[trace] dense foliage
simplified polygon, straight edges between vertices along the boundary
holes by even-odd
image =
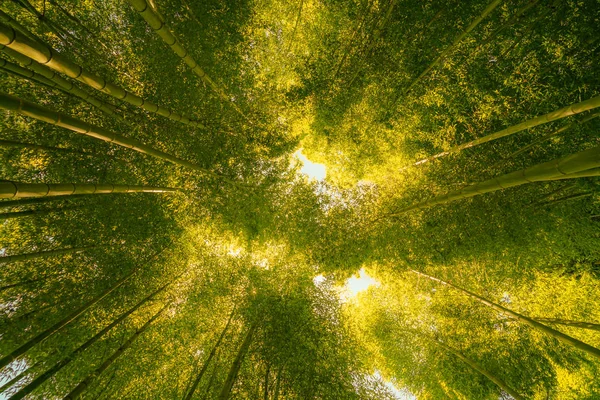
[[[13,0],[0,3],[0,384],[0,398],[177,399],[600,399],[600,147],[599,0],[474,0],[470,1],[346,0]],[[305,175],[300,159],[304,156],[327,167],[325,180]]]

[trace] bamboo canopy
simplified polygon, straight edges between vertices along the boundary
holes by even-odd
[[[103,78],[82,68],[81,66],[68,60],[53,49],[37,43],[25,36],[6,24],[0,22],[0,44],[16,51],[54,70],[64,74],[104,93],[150,112],[160,115],[181,123],[195,127],[204,127],[202,124],[182,114],[166,109],[123,89],[115,84],[108,82]]]
[[[533,182],[584,177],[597,175],[600,164],[600,147],[596,147],[581,152],[514,172],[481,182],[466,186],[458,190],[452,191],[446,194],[437,196],[430,200],[414,204],[387,215],[388,216],[398,216],[409,211],[427,208],[435,205],[442,204],[520,185]]]

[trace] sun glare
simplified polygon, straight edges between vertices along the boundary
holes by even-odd
[[[374,286],[379,287],[380,283],[376,280],[367,274],[363,267],[358,272],[358,276],[353,276],[346,280],[346,283],[340,295],[341,299],[344,301],[348,300],[354,297],[359,293],[367,290],[370,286]]]

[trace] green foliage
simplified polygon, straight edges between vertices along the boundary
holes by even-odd
[[[600,348],[599,331],[559,323],[565,321],[599,324],[600,233],[600,194],[597,177],[530,182],[451,202],[430,200],[455,190],[598,147],[599,119],[590,111],[540,125],[418,165],[413,163],[600,94],[598,63],[600,8],[598,1],[504,0],[476,25],[490,1],[306,0],[145,0],[152,11],[142,15],[126,2],[111,0],[18,0],[2,3],[1,22],[34,41],[52,47],[66,59],[149,102],[189,117],[202,125],[180,123],[91,88],[88,74],[78,81],[61,74],[62,80],[4,48],[0,65],[2,92],[140,143],[189,163],[174,164],[150,154],[64,129],[24,110],[0,114],[0,178],[8,182],[114,184],[182,188],[176,192],[60,196],[0,201],[0,355],[4,357],[45,331],[48,335],[0,371],[3,396],[8,398],[49,370],[51,375],[25,398],[62,398],[84,381],[83,398],[166,399],[189,398],[274,399],[507,399],[506,387],[530,399],[596,399],[600,395],[599,360],[456,291],[408,271],[419,270],[469,290],[512,311],[540,321],[595,348]],[[324,164],[328,177],[321,181],[303,175],[296,153],[300,149],[311,161]],[[348,279],[360,269],[379,283],[354,295]],[[166,31],[172,32],[199,67],[194,73],[170,45]],[[71,320],[64,319],[132,273],[124,284]],[[149,15],[165,22],[155,33],[145,19]],[[167,289],[135,305],[165,284]],[[408,210],[422,201],[429,208]],[[598,164],[596,153],[584,162]],[[163,307],[165,311],[140,331]],[[47,330],[62,320],[59,330]]]

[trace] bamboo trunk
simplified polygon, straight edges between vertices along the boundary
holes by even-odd
[[[287,50],[288,52],[292,50],[294,44],[294,40],[295,36],[301,17],[302,10],[304,5],[304,0],[300,0],[300,3],[293,30],[290,39],[290,45],[289,45]]]
[[[126,341],[107,359],[71,391],[68,395],[63,398],[66,400],[73,400],[79,398],[80,396],[90,384],[118,358],[123,354],[144,331],[171,305],[168,302],[163,308],[151,318]]]
[[[0,257],[0,263],[6,264],[19,261],[25,261],[34,259],[52,257],[66,254],[77,253],[82,252],[86,250],[97,248],[99,246],[85,246],[81,247],[75,247],[71,248],[61,249],[31,253]]]
[[[70,81],[63,78],[55,72],[33,60],[5,46],[0,46],[0,50],[14,59],[23,65],[32,69],[33,71],[18,66],[11,68],[16,72],[28,77],[45,82],[51,86],[65,91],[78,97],[107,114],[115,117],[120,120],[124,121],[123,117],[117,113],[117,107],[109,103],[107,103],[89,94]],[[42,77],[46,80],[41,80]]]
[[[57,196],[64,196],[84,194],[87,195],[119,193],[155,193],[174,192],[180,190],[172,188],[131,185],[95,184],[61,184],[23,183],[8,181],[0,182],[0,198],[13,198],[34,197]]]
[[[505,160],[512,158],[526,151],[540,143],[541,143],[566,131],[576,126],[587,122],[599,116],[600,116],[600,113],[593,113],[580,120],[569,123],[556,130],[544,135],[531,143],[523,147],[517,151],[509,155]]]
[[[503,380],[489,372],[477,363],[456,350],[439,341],[434,339],[430,339],[443,349],[452,354],[464,362],[468,365],[473,369],[483,375],[495,384],[505,392],[509,394],[516,400],[524,400],[525,398],[505,383]]]
[[[229,327],[233,317],[235,310],[235,308],[231,313],[227,323],[225,327],[222,331],[216,343],[209,354],[202,367],[199,373],[186,396],[185,395],[184,400],[191,400],[197,387],[206,371],[211,361],[215,355]]]
[[[67,197],[41,197],[24,199],[16,200],[4,201],[0,201],[0,209],[18,207],[26,205],[36,204],[43,204],[48,202],[52,202],[66,200],[70,200],[76,198],[83,198],[87,195],[72,195]]]
[[[22,78],[26,78],[31,80],[42,84],[49,87],[56,87],[56,85],[51,81],[43,76],[19,66],[4,59],[0,57],[0,68],[12,74]]]
[[[258,326],[256,321],[249,329],[243,341],[235,358],[229,371],[228,375],[218,398],[220,400],[225,400],[229,399],[233,386],[235,382],[245,356],[252,342],[253,336]]]
[[[74,360],[77,356],[95,343],[113,328],[137,310],[147,302],[163,291],[177,279],[174,280],[164,285],[141,300],[126,312],[122,314],[115,320],[73,351],[66,357],[22,388],[11,397],[10,400],[20,400],[44,383],[44,382],[57,373],[64,367]]]
[[[23,370],[14,377],[5,383],[0,387],[0,393],[2,393],[9,389],[22,379],[41,363],[41,361],[38,361],[32,366]]]
[[[74,131],[74,132],[88,136],[124,147],[188,168],[201,172],[212,177],[221,179],[229,183],[234,184],[234,183],[220,176],[193,163],[178,158],[169,154],[153,148],[135,139],[129,138],[109,131],[103,128],[95,126],[69,116],[20,99],[6,94],[0,93],[0,108],[16,112],[23,115]]]
[[[215,366],[213,368],[211,375],[204,391],[204,395],[201,400],[208,400],[212,387],[213,384],[216,378],[219,365],[218,365],[220,353],[217,353],[215,362]]]
[[[555,160],[514,172],[481,182],[466,186],[458,190],[450,192],[444,195],[437,196],[430,200],[414,204],[386,216],[398,216],[412,210],[417,210],[462,199],[473,197],[482,194],[517,186],[528,183],[561,179],[568,179],[581,177],[590,174],[595,175],[600,169],[600,147],[596,147],[584,151]]]
[[[533,318],[537,321],[543,323],[547,323],[563,325],[577,328],[593,330],[600,331],[600,324],[594,323],[585,322],[568,320],[553,318]]]
[[[270,364],[267,364],[267,365],[264,382],[264,386],[263,399],[265,400],[269,400],[269,380],[270,368]]]
[[[599,107],[600,107],[600,96],[598,96],[579,103],[567,106],[544,115],[536,117],[505,129],[482,137],[460,145],[455,146],[448,150],[418,161],[410,166],[417,166],[454,153],[495,140],[544,124]]]
[[[64,74],[102,92],[133,105],[145,109],[145,110],[194,127],[204,127],[201,123],[195,121],[184,115],[166,109],[129,92],[107,81],[103,78],[84,69],[79,65],[68,60],[53,49],[42,45],[31,40],[6,24],[0,23],[0,44],[16,51],[54,70]]]
[[[227,102],[244,118],[248,120],[246,116],[241,110],[231,99],[226,93],[223,88],[210,78],[183,46],[180,40],[176,37],[165,23],[160,15],[150,6],[146,0],[128,0],[129,4],[139,13],[150,26],[155,33],[170,47],[172,51],[184,61],[192,71],[216,93],[218,94],[221,99]]]
[[[0,360],[0,369],[4,367],[25,353],[30,349],[61,330],[88,310],[121,286],[138,271],[137,267],[119,280],[109,288],[74,311],[64,318],[54,324],[14,350]]]
[[[533,319],[520,314],[503,307],[480,296],[467,290],[435,277],[413,270],[410,271],[414,273],[455,289],[466,295],[495,310],[510,316],[532,327],[553,337],[558,340],[568,344],[596,358],[600,358],[600,350],[554,329],[540,323]]]
[[[279,399],[280,389],[281,374],[282,374],[283,367],[280,367],[277,373],[275,386],[273,400],[277,400]]]

